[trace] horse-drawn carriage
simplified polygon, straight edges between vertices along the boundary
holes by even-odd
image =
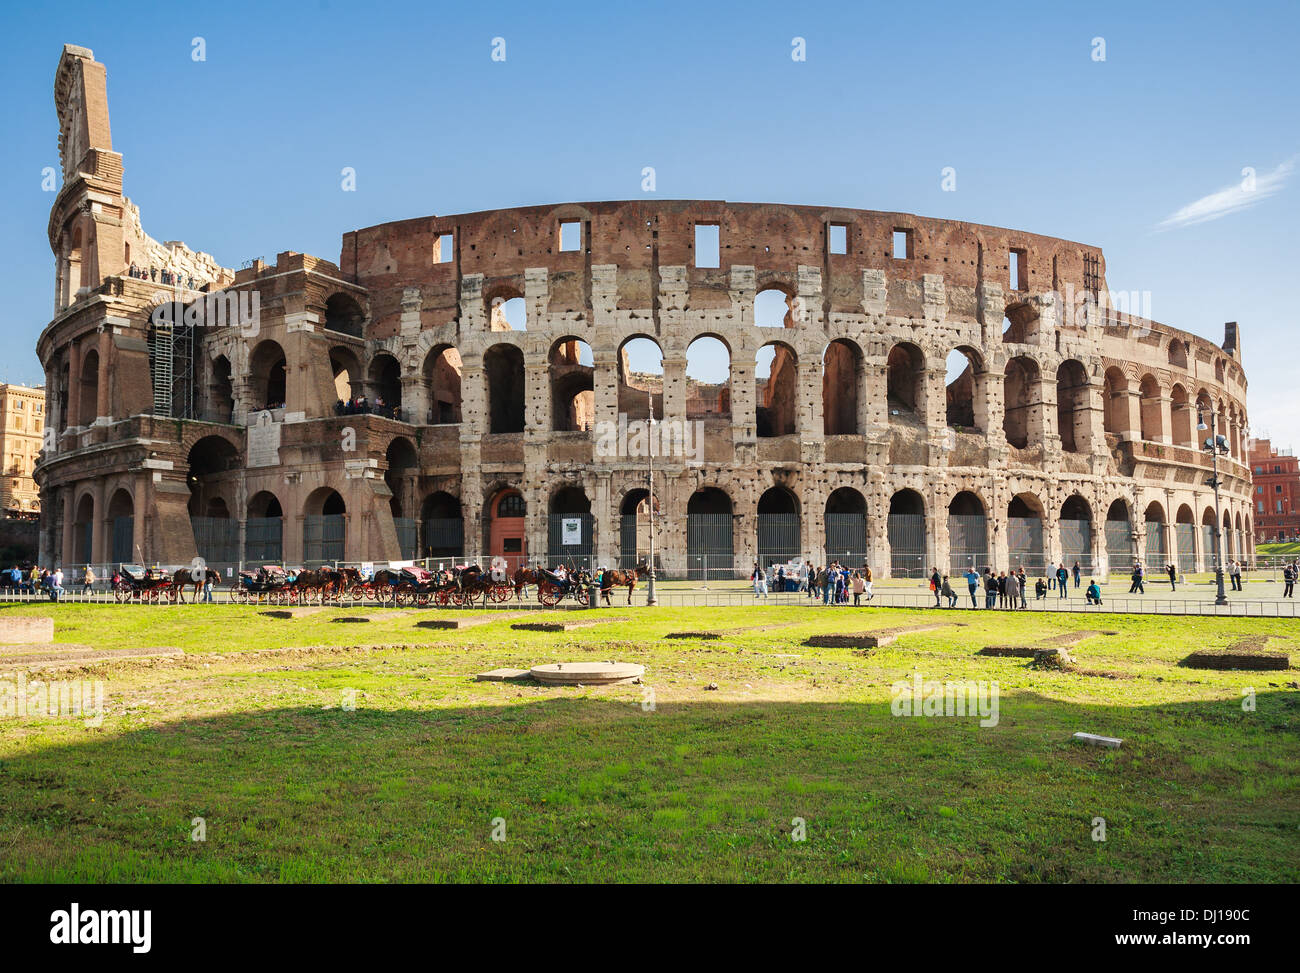
[[[149,568],[136,564],[122,564],[115,576],[113,584],[114,600],[120,603],[133,601],[141,603],[156,603],[163,600],[175,603],[179,590],[173,582],[173,578],[171,574],[158,568]]]
[[[276,565],[264,565],[254,570],[242,570],[239,575],[238,584],[231,590],[231,600],[240,604],[253,603],[283,604],[287,602],[287,593],[288,575],[283,567]]]

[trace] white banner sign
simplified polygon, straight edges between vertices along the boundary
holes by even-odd
[[[580,546],[582,542],[582,522],[581,518],[564,518],[562,521],[562,546]]]

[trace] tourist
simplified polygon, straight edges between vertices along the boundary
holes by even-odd
[[[213,584],[210,572],[204,571],[204,579],[202,583],[202,590],[203,594],[202,601],[209,604],[214,603],[213,592]]]
[[[49,577],[49,586],[50,600],[55,602],[59,601],[63,593],[63,573],[61,567],[56,567],[56,570]]]
[[[1057,569],[1056,574],[1057,587],[1059,588],[1059,598],[1065,599],[1068,595],[1068,573],[1062,561]]]
[[[754,590],[754,594],[756,598],[760,597],[767,598],[768,594],[767,588],[766,575],[758,562],[755,562],[753,571],[751,578]]]
[[[1283,597],[1293,597],[1297,573],[1296,567],[1293,563],[1286,565],[1283,573],[1284,587]]]
[[[1176,591],[1176,579],[1177,571],[1176,566],[1172,563],[1167,563],[1166,572],[1169,578],[1172,593]]]
[[[1135,564],[1131,576],[1131,586],[1128,593],[1135,593],[1144,594],[1143,574],[1140,564]]]
[[[975,571],[972,564],[964,576],[968,586],[969,595],[973,610],[978,608],[976,593],[979,586],[980,577]]]
[[[941,587],[941,579],[939,574],[937,568],[933,568],[929,581],[930,590],[934,593],[935,599],[934,607],[940,607]]]
[[[82,595],[89,595],[93,593],[93,586],[96,581],[96,577],[92,568],[89,564],[85,566],[82,581]]]
[[[1006,607],[1010,609],[1015,609],[1019,607],[1020,589],[1020,582],[1017,574],[1013,571],[1007,575],[1006,582]]]
[[[829,605],[835,584],[835,567],[833,563],[826,568],[824,578],[821,586],[823,605]]]
[[[1035,584],[1036,600],[1041,600],[1045,598],[1048,591],[1048,585],[1044,578],[1040,577]]]
[[[1236,591],[1242,591],[1242,564],[1239,560],[1233,559],[1231,563],[1230,575],[1232,583],[1232,589]]]
[[[1074,586],[1076,589],[1080,587],[1081,577],[1081,568],[1079,562],[1076,560],[1073,565],[1072,572],[1073,576]]]
[[[943,596],[948,602],[946,607],[950,609],[955,607],[958,597],[956,593],[952,588],[950,584],[949,577],[945,575],[942,579],[941,588],[941,592]]]
[[[1087,604],[1101,605],[1100,589],[1095,579],[1091,579],[1089,585],[1086,590],[1086,600]]]
[[[1006,609],[1008,587],[1007,574],[1005,571],[1000,571],[997,580],[998,604],[999,609]]]
[[[1027,598],[1028,582],[1023,564],[1019,569],[1018,578],[1018,586],[1021,609],[1027,609]]]
[[[869,566],[864,563],[863,572],[864,591],[869,602],[874,596],[873,588],[873,575]]]
[[[987,568],[985,573],[984,584],[986,596],[985,605],[985,609],[993,609],[996,604],[998,588],[997,580],[993,573],[991,568]]]

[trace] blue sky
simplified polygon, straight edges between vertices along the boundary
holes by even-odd
[[[32,348],[52,309],[53,263],[44,231],[52,196],[40,190],[41,168],[59,165],[51,83],[63,42],[88,46],[107,67],[115,149],[124,154],[126,188],[152,236],[211,252],[227,267],[292,248],[337,260],[342,232],[388,220],[527,204],[639,197],[643,166],[656,168],[657,196],[840,205],[991,223],[1099,245],[1106,251],[1111,289],[1150,291],[1154,318],[1219,341],[1226,319],[1241,323],[1253,432],[1298,447],[1295,287],[1299,262],[1300,177],[1287,168],[1300,157],[1300,8],[1297,4],[963,3],[510,4],[356,3],[321,0],[304,4],[113,4],[7,5],[0,18],[7,137],[0,146],[0,175],[10,189],[0,239],[0,258],[9,271],[0,380],[37,381],[41,376]],[[1265,190],[1245,197],[1235,191],[1249,166]],[[357,192],[340,191],[342,167],[355,167]],[[941,170],[956,168],[956,192],[941,190]],[[192,38],[205,38],[206,62],[191,60]],[[506,61],[491,60],[493,37],[506,40]],[[791,59],[794,37],[806,39],[806,61]],[[1105,62],[1092,60],[1094,36],[1105,38]],[[1217,193],[1172,224],[1170,217]]]

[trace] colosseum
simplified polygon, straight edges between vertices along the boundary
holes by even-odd
[[[1236,323],[1226,325],[1222,345],[1121,310],[1109,294],[1100,248],[1014,230],[893,213],[813,206],[646,199],[531,207],[403,220],[344,233],[338,263],[291,251],[232,270],[179,242],[153,241],[123,190],[123,163],[110,138],[105,68],[84,48],[65,46],[54,85],[64,180],[47,224],[57,268],[55,310],[37,345],[48,383],[50,428],[39,466],[43,562],[160,564],[433,560],[635,563],[648,554],[652,482],[657,566],[664,577],[746,577],[753,564],[800,558],[870,564],[879,576],[1078,561],[1090,572],[1125,571],[1136,561],[1208,568],[1221,522],[1228,553],[1250,556],[1252,542],[1245,378]],[[1222,513],[1217,514],[1200,424],[1213,421],[1229,450],[1221,459]]]

